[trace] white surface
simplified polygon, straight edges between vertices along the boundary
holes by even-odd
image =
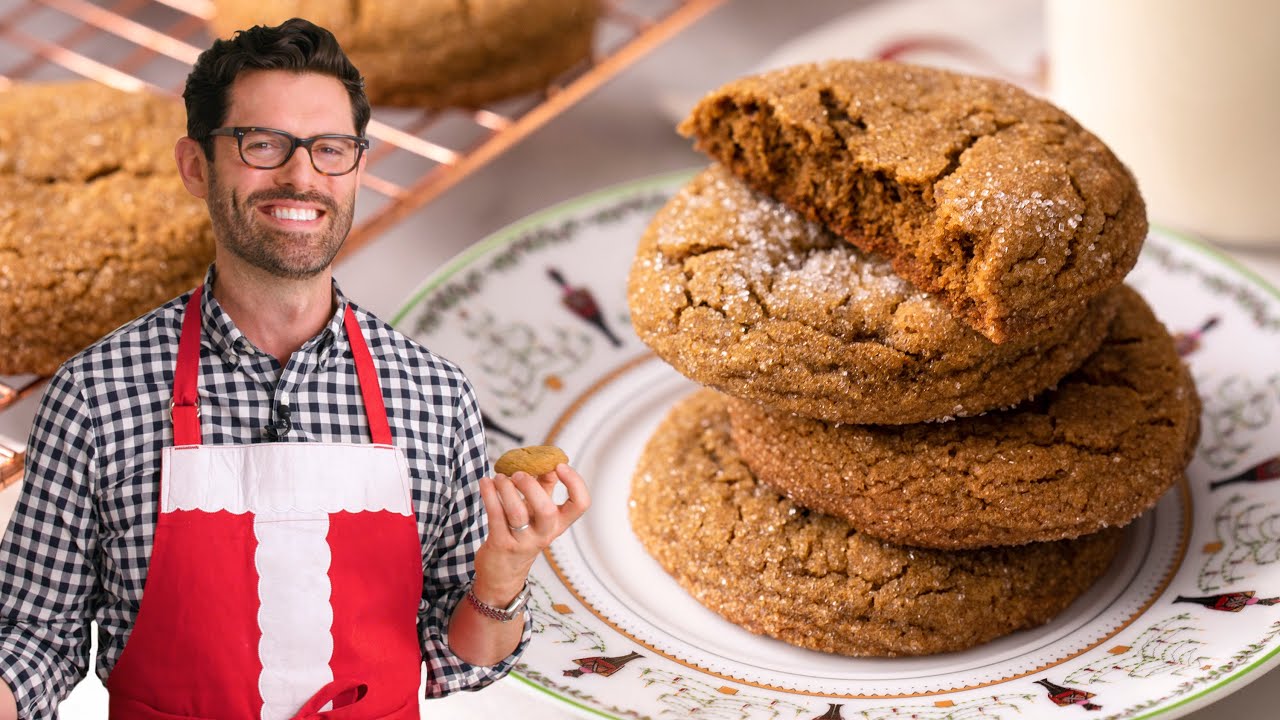
[[[1280,44],[1275,41],[1280,25],[1280,3],[1243,0],[1050,0],[1047,5],[1048,84],[1055,101],[1098,135],[1131,167],[1141,186],[1151,217],[1199,234],[1280,248],[1280,232],[1273,212],[1279,198],[1274,172],[1280,157],[1280,81],[1274,74],[1280,67]],[[1257,72],[1266,67],[1274,72],[1268,81],[1260,81]]]
[[[750,72],[764,71],[798,64],[838,58],[868,58],[899,52],[913,63],[940,64],[962,71],[997,76],[1034,90],[1042,48],[1040,35],[1033,29],[1041,26],[1042,10],[1039,3],[1026,0],[982,0],[982,12],[974,12],[973,0],[896,0],[892,2],[863,3],[858,10],[830,19],[811,31],[772,47],[743,69]],[[680,84],[659,93],[659,102],[673,124],[681,120],[707,88]],[[940,35],[963,40],[971,50],[960,55],[928,41]],[[991,17],[1001,17],[1001,22],[993,23]]]
[[[755,67],[780,46],[806,32],[840,19],[855,6],[882,8],[890,3],[852,3],[845,0],[808,0],[799,3],[770,0],[731,0],[518,146],[349,259],[337,272],[345,291],[378,314],[390,318],[421,280],[451,257],[501,227],[545,206],[612,184],[660,172],[704,165],[706,160],[692,151],[688,142],[675,134],[672,121],[660,103],[661,96],[696,96]],[[578,716],[510,677],[485,690],[423,703],[425,718],[476,720],[510,716],[514,708],[524,720],[561,720]],[[1227,717],[1270,718],[1280,706],[1280,674],[1275,671],[1210,707],[1187,716],[1191,720],[1216,720]],[[96,679],[89,679],[63,706],[64,719],[105,717],[103,691]],[[1280,253],[1231,251],[1230,255],[1280,287]],[[1085,717],[1078,708],[1049,710],[1053,717]],[[0,426],[0,434],[25,438],[26,428]],[[13,489],[0,493],[0,504],[12,501]]]

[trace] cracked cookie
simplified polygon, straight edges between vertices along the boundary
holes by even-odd
[[[219,37],[229,37],[236,31],[256,25],[275,25],[293,17],[304,17],[334,33],[350,59],[365,78],[367,95],[372,104],[440,109],[452,106],[475,107],[502,98],[544,88],[559,74],[590,57],[600,0],[355,0],[347,3],[324,0],[214,0],[215,13],[209,23]]]
[[[892,542],[935,548],[972,548],[1068,538],[1126,524],[1153,505],[1167,488],[1182,478],[1198,439],[1200,404],[1191,375],[1180,360],[1167,331],[1136,291],[1122,286],[1120,308],[1099,351],[1047,393],[1013,409],[950,422],[889,427],[838,425],[816,421],[727,398],[736,447],[758,478],[805,507],[842,517],[861,531]]]
[[[990,549],[949,552],[894,546],[854,531],[845,521],[806,510],[756,480],[732,444],[724,396],[703,388],[676,404],[647,443],[631,483],[630,518],[634,533],[668,573],[698,601],[746,630],[814,650],[851,655],[885,656],[927,654],[961,650],[1050,620],[1103,575],[1121,544],[1124,532],[1114,529],[1074,540]]]
[[[916,290],[894,274],[886,261],[862,252],[777,201],[752,190],[719,165],[713,165],[682,188],[654,217],[640,243],[630,271],[628,297],[633,326],[640,338],[680,372],[701,383],[790,412],[837,422],[895,424],[974,414],[1018,403],[1046,389],[1084,361],[1100,344],[1114,311],[1115,299],[1109,292],[1033,335],[997,345],[956,321],[934,296]]]
[[[734,81],[704,97],[678,128],[700,149],[756,188],[794,207],[862,249],[890,256],[896,272],[922,290],[937,294],[955,316],[998,344],[1026,337],[1119,283],[1135,262],[1147,230],[1145,207],[1132,176],[1103,143],[1058,108],[1008,83],[906,64],[846,60],[796,66]]]
[[[87,82],[17,84],[0,94],[0,374],[51,374],[64,360],[114,328],[197,285],[213,257],[213,236],[206,206],[185,190],[173,161],[174,142],[185,133],[185,114],[181,102],[151,94],[126,92]]]
[[[494,472],[512,477],[517,472],[524,472],[535,477],[540,477],[555,470],[559,464],[569,462],[567,455],[559,447],[548,445],[516,447],[503,453],[494,464]]]

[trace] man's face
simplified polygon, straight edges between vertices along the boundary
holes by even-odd
[[[213,137],[213,161],[209,166],[208,204],[215,235],[222,248],[251,265],[280,278],[303,279],[315,276],[329,266],[350,230],[362,166],[343,176],[326,176],[316,171],[305,148],[299,147],[282,167],[266,170],[250,167],[240,159],[236,137]],[[231,86],[225,127],[250,126],[283,130],[301,138],[334,133],[355,135],[349,98],[341,81],[327,75],[281,71],[253,71],[240,75]]]

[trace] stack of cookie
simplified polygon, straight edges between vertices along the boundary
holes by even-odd
[[[1137,293],[1121,285],[1146,235],[1145,209],[1132,177],[1103,144],[1058,109],[1005,83],[899,64],[841,61],[795,67],[733,82],[704,99],[680,128],[717,162],[688,183],[655,217],[638,247],[628,286],[633,325],[641,338],[678,371],[707,386],[675,406],[650,440],[633,478],[631,525],[646,548],[700,602],[749,630],[817,650],[854,655],[915,655],[963,649],[1052,618],[1103,574],[1123,539],[1120,531],[1181,477],[1199,434],[1199,399],[1170,337]]]

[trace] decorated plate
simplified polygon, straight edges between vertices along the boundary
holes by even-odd
[[[625,288],[632,255],[649,218],[690,175],[683,173],[634,182],[554,207],[497,233],[430,277],[395,317],[397,326],[466,369],[478,392],[493,457],[516,445],[553,443],[563,447],[592,488],[594,507],[535,565],[532,611],[536,635],[515,673],[525,684],[584,716],[614,718],[703,717],[749,720],[783,718],[1053,718],[1088,710],[1091,718],[1177,717],[1220,698],[1280,662],[1280,484],[1280,426],[1280,295],[1229,261],[1189,239],[1155,229],[1128,281],[1144,295],[1176,337],[1204,399],[1203,432],[1188,478],[1128,528],[1125,548],[1102,580],[1051,623],[967,651],[920,658],[863,659],[821,654],[748,633],[698,605],[647,555],[629,528],[627,502],[632,471],[645,441],[673,403],[696,387],[650,353],[629,327]]]

